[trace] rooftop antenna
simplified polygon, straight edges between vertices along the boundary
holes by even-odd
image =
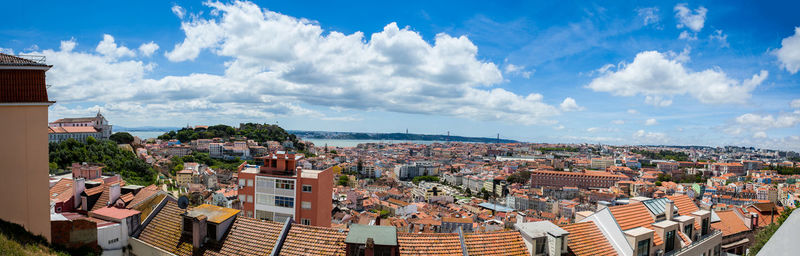
[[[497,143],[500,143],[499,133],[497,133]]]

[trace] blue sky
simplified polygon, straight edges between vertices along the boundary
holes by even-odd
[[[797,2],[709,1],[692,2],[638,1],[603,3],[566,3],[562,1],[478,2],[408,1],[401,4],[369,1],[342,3],[328,1],[301,4],[290,1],[249,2],[139,1],[130,5],[106,2],[81,4],[54,2],[37,9],[15,1],[4,5],[15,12],[0,17],[0,50],[10,53],[44,55],[53,67],[48,73],[51,97],[58,102],[51,107],[50,118],[91,115],[100,108],[113,124],[129,127],[252,122],[278,123],[287,129],[380,132],[406,131],[419,133],[493,137],[500,132],[501,137],[536,142],[583,142],[615,144],[737,145],[800,150],[800,73],[800,37],[794,29],[800,25]]]

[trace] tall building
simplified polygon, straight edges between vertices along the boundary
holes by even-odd
[[[59,142],[71,138],[81,141],[85,141],[89,136],[99,139],[108,139],[112,133],[112,127],[101,113],[98,111],[95,117],[65,118],[59,119],[48,124],[49,128],[49,142]]]
[[[245,216],[274,221],[283,222],[290,217],[299,224],[331,227],[332,196],[333,190],[333,172],[331,168],[324,170],[310,170],[301,168],[296,164],[304,156],[288,152],[279,151],[258,159],[263,160],[263,165],[258,168],[250,167],[243,169],[238,176],[240,188],[238,197],[242,203]]]
[[[45,73],[52,66],[44,64],[43,57],[41,62],[0,53],[0,120],[4,123],[0,127],[0,139],[3,143],[0,147],[0,173],[5,179],[0,180],[0,219],[22,225],[32,233],[44,236],[50,241],[50,226],[48,184],[48,146],[47,133],[48,107],[55,102],[49,100],[47,95]]]

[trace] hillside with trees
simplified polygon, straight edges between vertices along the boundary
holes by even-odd
[[[296,150],[301,152],[305,152],[305,145],[299,143],[299,138],[295,135],[289,133],[279,126],[268,124],[246,123],[237,128],[226,125],[216,125],[205,128],[183,128],[177,131],[170,131],[158,137],[158,139],[167,140],[176,139],[184,143],[190,142],[191,140],[204,139],[221,138],[228,141],[232,138],[245,138],[256,141],[261,144],[271,141],[283,142],[288,140],[292,142]]]
[[[103,174],[118,174],[129,183],[140,185],[148,185],[154,183],[156,179],[156,171],[148,164],[144,160],[140,159],[131,151],[120,149],[114,141],[99,141],[91,137],[84,143],[70,138],[59,143],[49,143],[49,159],[51,171],[54,169],[67,169],[74,163],[79,163],[83,162],[92,163],[101,163],[105,165],[103,169]]]

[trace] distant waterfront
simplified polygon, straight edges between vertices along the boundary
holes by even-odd
[[[165,133],[165,131],[126,131],[129,133],[134,136],[137,136],[142,139],[156,138],[161,135]]]
[[[318,147],[322,147],[326,145],[326,144],[330,147],[354,147],[359,144],[368,143],[409,143],[422,144],[427,145],[435,143],[447,143],[444,141],[434,141],[412,140],[358,140],[336,139],[322,139],[304,138],[300,138],[305,141],[309,141],[313,143]],[[131,135],[136,136],[142,139],[156,138],[161,135],[169,131],[128,131]]]

